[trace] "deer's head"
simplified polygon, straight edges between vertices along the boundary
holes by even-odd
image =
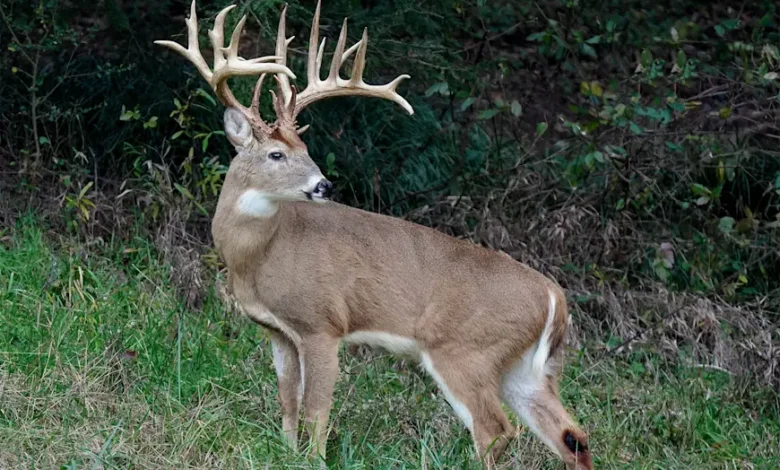
[[[214,53],[214,68],[210,69],[199,50],[196,4],[192,1],[190,17],[186,21],[188,32],[188,48],[171,41],[154,41],[181,54],[193,63],[227,109],[224,115],[224,131],[238,153],[231,163],[231,170],[235,174],[250,205],[263,201],[298,200],[324,201],[328,199],[332,186],[312,160],[300,136],[308,126],[299,128],[296,123],[297,116],[305,107],[318,100],[338,96],[363,96],[384,98],[398,103],[411,115],[414,111],[407,101],[395,92],[396,88],[409,75],[402,75],[386,85],[368,85],[362,80],[368,39],[365,29],[361,41],[346,49],[346,18],[343,24],[327,78],[322,81],[320,73],[326,39],[318,45],[320,3],[318,2],[312,26],[308,51],[307,72],[307,87],[300,93],[289,82],[296,77],[286,64],[287,48],[293,37],[287,38],[285,31],[286,6],[281,15],[278,30],[275,55],[246,60],[238,56],[239,41],[247,16],[241,19],[233,32],[229,46],[224,47],[224,22],[227,14],[235,5],[223,9],[216,17],[214,27],[209,33]],[[238,102],[226,82],[230,76],[259,75],[251,105],[247,107]],[[267,74],[273,74],[277,85],[277,93],[271,92],[276,120],[270,124],[260,116],[259,104],[263,81]],[[342,79],[339,75],[340,68],[353,53],[356,53],[350,79]]]

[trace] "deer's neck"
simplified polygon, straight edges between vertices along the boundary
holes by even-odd
[[[212,225],[212,230],[215,246],[230,270],[242,271],[249,259],[255,262],[261,261],[268,246],[277,234],[282,215],[281,203],[265,197],[263,193],[243,185],[235,175],[228,172],[217,206]]]

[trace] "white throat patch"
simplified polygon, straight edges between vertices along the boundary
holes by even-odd
[[[267,194],[256,190],[251,189],[244,192],[240,197],[237,204],[238,211],[242,214],[253,217],[263,218],[273,216],[277,212],[279,207],[277,202],[269,198]]]

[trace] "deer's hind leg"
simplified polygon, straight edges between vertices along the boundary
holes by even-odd
[[[586,434],[578,427],[562,405],[559,395],[557,381],[561,368],[558,351],[557,357],[549,359],[542,371],[534,370],[531,358],[532,352],[529,352],[503,376],[501,390],[503,399],[532,431],[539,438],[556,454],[564,461],[568,469],[589,470],[593,468]]]
[[[437,383],[451,407],[471,433],[478,453],[487,467],[492,466],[505,449],[510,439],[514,437],[515,431],[502,408],[499,393],[500,377],[484,364],[482,360],[476,359],[469,364],[469,358],[455,354],[433,351],[422,353],[422,365]]]
[[[299,415],[303,390],[302,377],[298,352],[294,344],[283,333],[271,330],[271,337],[274,365],[277,376],[279,397],[282,413],[282,427],[285,441],[293,450],[297,449]]]

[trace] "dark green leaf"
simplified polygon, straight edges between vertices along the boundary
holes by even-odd
[[[735,219],[729,216],[725,216],[720,219],[718,226],[719,230],[723,233],[727,234],[732,232],[735,224]]]
[[[511,103],[511,113],[516,117],[521,115],[522,113],[522,107],[519,103],[518,101],[514,100]]]
[[[436,93],[447,96],[449,88],[447,82],[439,82],[441,83],[436,83],[432,85],[426,90],[425,95],[427,97],[429,97]]]
[[[683,50],[679,50],[677,56],[676,63],[678,67],[682,68],[684,67],[687,60],[687,56]]]
[[[174,186],[178,191],[181,194],[186,198],[190,200],[194,200],[194,198],[191,192],[186,188],[177,183],[174,183]]]
[[[501,110],[497,109],[493,108],[494,109],[488,109],[480,111],[477,115],[477,119],[482,120],[487,120],[492,118],[497,115],[500,111]]]
[[[653,56],[651,52],[649,50],[645,49],[641,52],[641,57],[640,62],[642,66],[646,68],[652,65],[653,60]]]
[[[584,42],[581,46],[582,52],[586,55],[595,59],[596,58],[598,57],[596,52],[594,48],[588,44]]]
[[[673,142],[669,141],[665,142],[666,147],[671,150],[671,151],[680,153],[683,151],[683,147]]]
[[[198,95],[203,97],[209,101],[212,106],[216,106],[216,102],[210,93],[207,92],[200,88],[198,88],[196,92]]]
[[[470,98],[465,99],[461,105],[460,108],[461,111],[464,111],[470,107],[476,100],[476,99],[472,97],[468,97]]]
[[[706,196],[709,197],[712,193],[710,189],[703,185],[698,183],[693,183],[691,186],[691,190],[694,195],[702,196]]]

